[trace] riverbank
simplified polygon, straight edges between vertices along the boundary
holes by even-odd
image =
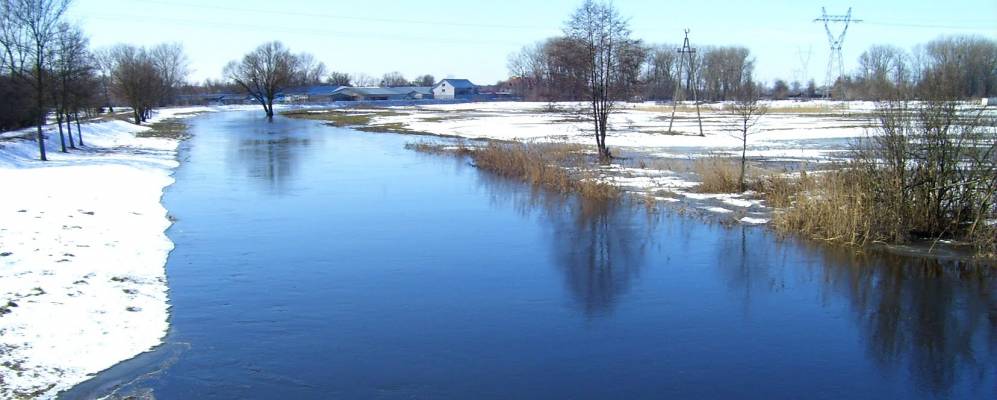
[[[760,193],[749,191],[742,193],[711,193],[700,187],[704,180],[703,167],[730,164],[733,156],[740,156],[740,140],[730,133],[737,119],[723,109],[724,103],[703,104],[701,108],[703,136],[700,136],[696,110],[690,103],[678,106],[672,119],[672,106],[652,103],[620,103],[618,111],[611,115],[608,145],[619,158],[610,165],[591,164],[584,176],[616,187],[621,193],[634,194],[650,202],[662,202],[686,212],[700,214],[726,221],[751,225],[766,224],[771,220],[772,208],[768,207]],[[565,145],[580,146],[593,152],[591,127],[584,114],[584,103],[490,102],[379,107],[367,105],[352,107],[314,108],[287,112],[288,117],[324,121],[331,125],[366,131],[429,135],[444,138],[458,138],[480,143],[490,142]],[[874,102],[810,101],[766,101],[769,113],[761,119],[748,145],[749,174],[753,176],[793,173],[804,169],[812,171],[830,168],[832,163],[847,160],[850,142],[866,137],[871,131]],[[425,141],[423,149],[433,151],[450,147],[454,143],[443,141],[443,147]]]
[[[459,140],[434,139],[410,144],[409,148],[422,152],[468,154],[478,167],[480,157],[502,153],[500,165],[489,165],[484,168],[517,177],[528,171],[524,179],[534,184],[561,181],[570,176],[576,188],[581,183],[597,183],[613,187],[615,192],[636,195],[651,205],[662,202],[683,213],[691,212],[729,223],[752,225],[772,224],[780,232],[796,232],[817,239],[860,246],[875,243],[902,244],[930,240],[929,254],[940,244],[974,248],[977,255],[989,258],[994,254],[992,196],[992,164],[983,159],[974,167],[959,167],[961,172],[944,176],[945,183],[926,184],[919,180],[921,187],[963,187],[966,195],[946,201],[965,201],[948,213],[932,212],[914,200],[914,193],[888,193],[873,184],[884,179],[869,177],[866,191],[833,189],[832,178],[855,168],[877,170],[877,156],[856,150],[882,145],[887,103],[818,101],[765,101],[765,114],[750,133],[745,153],[744,184],[740,184],[742,146],[737,119],[722,103],[702,105],[702,136],[695,108],[680,104],[673,116],[671,106],[650,103],[620,104],[610,119],[609,146],[616,158],[610,165],[596,162],[582,103],[461,103],[440,105],[379,107],[364,106],[296,111],[287,116],[315,120],[365,131],[425,134]],[[969,153],[972,148],[994,146],[988,121],[995,113],[972,104],[910,103],[906,116],[916,107],[921,117],[930,112],[979,117],[977,123],[954,124],[946,143],[978,143],[961,149],[965,163],[980,157]],[[566,146],[574,146],[572,163],[552,162],[546,153],[556,154]],[[905,215],[880,223],[856,215],[896,212]],[[881,201],[865,201],[906,195],[907,199],[889,211]],[[914,143],[929,143],[914,136],[931,133],[912,125],[906,132]],[[960,215],[958,221],[927,220],[921,216],[928,215]],[[553,171],[549,176],[536,178],[536,171]],[[958,211],[971,208],[977,213],[970,217]],[[818,199],[822,207],[804,207]],[[829,197],[839,200],[834,204],[824,204]],[[921,153],[930,154],[933,150],[928,145]],[[855,184],[855,176],[843,180]],[[970,192],[979,199],[967,200]]]
[[[49,398],[98,372],[158,345],[168,329],[168,292],[164,264],[173,244],[164,232],[172,223],[160,201],[164,188],[173,183],[172,170],[177,167],[178,125],[164,122],[214,110],[204,107],[162,109],[143,127],[110,117],[81,124],[84,147],[63,154],[59,150],[59,134],[54,125],[46,127],[49,162],[37,162],[37,144],[18,131],[0,135],[0,181],[4,187],[0,200],[0,324],[0,398]]]

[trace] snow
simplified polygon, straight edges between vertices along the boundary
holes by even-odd
[[[581,114],[583,109],[582,103],[556,103],[552,112],[548,103],[524,102],[492,102],[488,103],[471,103],[397,106],[391,108],[401,114],[376,116],[372,124],[387,124],[400,123],[415,131],[474,139],[488,139],[526,141],[554,141],[587,144],[592,142],[591,127]],[[867,114],[876,107],[872,102],[840,102],[815,100],[811,101],[766,101],[772,111],[759,120],[756,133],[749,137],[750,157],[779,157],[789,160],[838,158],[841,148],[821,148],[822,142],[837,141],[866,137],[872,122]],[[740,139],[730,133],[735,118],[723,111],[724,103],[704,104],[702,110],[704,136],[700,136],[695,112],[686,104],[677,111],[672,132],[668,133],[672,106],[649,103],[633,104],[618,104],[619,109],[611,115],[607,143],[610,147],[656,152],[684,158],[694,151],[727,152],[740,148]]]
[[[746,217],[742,217],[739,221],[745,224],[753,225],[764,224],[768,223],[769,221],[768,219],[760,218]]]
[[[34,136],[33,130],[8,133],[0,143],[0,177],[4,189],[0,199],[0,308],[0,398],[34,397],[47,399],[105,369],[158,345],[168,329],[168,296],[164,265],[173,244],[164,232],[171,225],[160,199],[164,188],[173,182],[172,171],[178,164],[176,158],[177,140],[162,138],[138,138],[135,133],[149,129],[118,120],[89,122],[82,125],[84,149],[60,153],[58,133],[52,125],[45,128],[49,162],[37,161],[37,142],[11,138],[20,135]],[[152,121],[214,110],[204,107],[161,109]]]

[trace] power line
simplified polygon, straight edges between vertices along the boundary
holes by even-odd
[[[195,27],[200,28],[238,30],[242,32],[251,31],[265,31],[277,33],[300,34],[317,34],[335,37],[346,37],[407,42],[429,42],[449,44],[485,44],[520,45],[520,42],[511,42],[450,38],[426,37],[407,35],[397,35],[370,33],[346,32],[315,28],[287,27],[271,25],[245,24],[226,22],[195,20],[173,18],[104,14],[88,16],[93,19],[112,21],[120,21],[124,20],[132,22],[157,23],[167,25]]]
[[[237,7],[229,7],[201,4],[179,3],[156,1],[146,1],[146,3],[204,9],[212,9],[222,11],[226,11],[260,13],[270,15],[282,15],[302,17],[348,20],[357,21],[412,24],[439,26],[468,27],[475,28],[504,29],[545,30],[551,29],[551,26],[542,26],[491,24],[467,23],[423,20],[365,17],[307,12],[281,11],[256,9]]]
[[[899,27],[912,28],[937,29],[977,30],[986,30],[988,29],[997,32],[997,25],[987,26],[986,27],[980,26],[950,25],[940,25],[934,24],[912,23],[894,22],[878,21],[869,21],[867,20],[862,23],[871,25]]]

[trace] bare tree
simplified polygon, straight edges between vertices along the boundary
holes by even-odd
[[[42,127],[45,123],[47,90],[46,79],[46,72],[50,65],[51,48],[59,29],[59,22],[69,5],[69,0],[1,0],[0,5],[0,45],[3,51],[3,64],[11,71],[12,75],[28,82],[33,86],[35,97],[37,120],[36,138],[39,149],[39,158],[43,161],[47,161]]]
[[[273,41],[261,45],[247,55],[239,62],[232,61],[224,68],[224,74],[231,80],[239,85],[261,104],[265,111],[267,119],[272,121],[274,113],[273,104],[276,95],[290,84],[295,74],[298,62],[295,56],[280,41]]]
[[[746,84],[738,93],[734,102],[726,105],[725,109],[734,119],[729,130],[731,135],[741,141],[742,149],[740,160],[739,189],[743,193],[746,189],[745,181],[747,160],[746,153],[749,136],[756,133],[754,129],[759,119],[768,111],[766,106],[759,104],[760,91],[752,84]]]
[[[351,79],[354,86],[359,87],[368,87],[376,85],[378,81],[375,77],[362,73],[356,73],[351,75]]]
[[[162,82],[162,91],[160,101],[160,105],[174,104],[176,101],[177,90],[185,83],[190,72],[189,67],[189,61],[185,53],[181,43],[165,43],[152,47],[149,51],[149,56],[153,65],[157,71]]]
[[[676,50],[677,46],[671,45],[658,45],[648,49],[647,57],[641,79],[644,83],[644,89],[643,94],[645,98],[657,100],[670,99],[674,96],[677,83],[676,76],[679,64],[681,61]]]
[[[89,63],[88,40],[79,28],[63,23],[56,37],[53,55],[52,69],[50,73],[53,81],[51,89],[60,136],[61,151],[66,152],[66,143],[63,133],[62,123],[65,119],[69,138],[69,148],[76,148],[69,123],[71,118],[70,113],[77,102],[77,97],[85,95],[80,91],[84,88],[83,83],[89,71]]]
[[[352,86],[352,78],[349,74],[335,71],[330,73],[326,81],[327,84],[335,85],[340,86]]]
[[[111,93],[113,82],[113,77],[114,61],[112,52],[110,48],[101,48],[93,51],[93,64],[96,69],[99,86],[99,92],[101,100],[101,107],[107,108],[109,113],[114,113],[113,104],[111,98]]]
[[[379,86],[384,87],[396,87],[409,86],[412,84],[408,81],[407,81],[401,73],[396,71],[397,72],[393,72],[385,73],[382,77],[379,83]]]
[[[586,0],[574,13],[568,21],[564,29],[567,38],[578,43],[584,50],[584,69],[587,73],[586,85],[589,108],[588,113],[593,123],[600,160],[605,162],[613,158],[606,143],[606,135],[608,128],[608,119],[614,108],[617,100],[624,98],[627,94],[620,89],[625,87],[624,82],[627,77],[621,65],[621,51],[640,42],[631,39],[627,20],[621,18],[618,11],[612,4]]]
[[[790,92],[790,87],[785,80],[781,79],[776,79],[773,84],[771,93],[774,100],[781,100],[785,99],[789,96]],[[798,82],[794,83],[799,86]]]
[[[161,100],[164,89],[164,82],[149,52],[144,48],[128,45],[117,45],[111,51],[114,65],[112,76],[114,84],[114,90],[119,98],[123,99],[132,109],[135,124],[140,124],[148,119],[151,115],[152,108]]]
[[[312,55],[308,53],[301,53],[296,56],[297,65],[295,69],[294,77],[291,84],[297,86],[304,86],[320,84],[327,74],[327,70],[326,66],[323,62],[319,61]]]
[[[412,83],[413,85],[426,87],[435,85],[436,81],[434,76],[430,74],[426,74],[416,78]]]

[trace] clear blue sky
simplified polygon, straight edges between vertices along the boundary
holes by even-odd
[[[356,0],[296,0],[274,1],[238,0],[158,0],[152,1],[74,0],[68,18],[82,25],[96,47],[122,42],[149,46],[166,41],[183,43],[193,66],[192,81],[220,77],[224,63],[238,58],[264,41],[281,40],[295,52],[308,51],[327,64],[330,70],[375,75],[397,70],[409,78],[428,73],[441,77],[466,77],[477,83],[492,83],[507,76],[507,56],[524,45],[559,33],[564,21],[582,0],[521,0],[487,1],[428,0],[416,1]],[[904,1],[900,0],[849,2],[834,0],[814,2],[800,0],[756,1],[660,1],[616,0],[615,4],[630,21],[634,36],[650,43],[681,43],[683,28],[690,27],[693,46],[738,44],[749,47],[757,62],[756,76],[766,82],[780,76],[791,81],[802,68],[799,54],[812,50],[808,74],[822,82],[829,50],[823,26],[812,21],[825,5],[831,14],[843,14],[852,4],[854,17],[867,21],[850,26],[844,45],[845,68],[854,69],[858,55],[872,44],[891,44],[908,49],[942,35],[976,34],[997,40],[997,0]]]

